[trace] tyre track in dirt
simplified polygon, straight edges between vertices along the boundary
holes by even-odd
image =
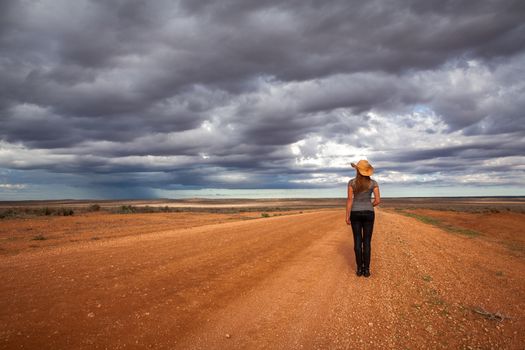
[[[279,349],[440,348],[522,348],[525,340],[519,331],[525,327],[521,310],[525,309],[524,278],[525,265],[523,260],[509,255],[501,246],[489,245],[481,238],[468,238],[451,234],[400,215],[378,209],[372,245],[371,278],[356,277],[350,228],[344,224],[344,210],[327,210],[311,213],[197,227],[81,244],[0,258],[0,277],[3,282],[0,291],[0,348],[79,349],[103,348],[212,349],[235,348]],[[501,322],[485,319],[472,311],[473,306],[512,317]]]

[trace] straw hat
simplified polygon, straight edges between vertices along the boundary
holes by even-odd
[[[373,174],[374,170],[374,169],[369,163],[367,160],[360,160],[356,163],[351,163],[351,165],[354,169],[355,167],[359,173],[364,176],[370,176]]]

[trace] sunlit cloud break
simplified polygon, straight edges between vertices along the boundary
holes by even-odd
[[[13,190],[18,190],[26,188],[26,185],[22,184],[10,184],[0,183],[0,189]]]
[[[0,199],[160,197],[223,196],[344,196],[346,183],[355,174],[349,163],[365,157],[374,165],[384,196],[453,195],[525,195],[525,24],[525,3],[518,1],[343,1],[317,2],[291,1],[157,1],[151,2],[93,1],[7,1],[0,3]]]

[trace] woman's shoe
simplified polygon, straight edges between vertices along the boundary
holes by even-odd
[[[364,277],[369,277],[370,275],[370,273],[369,268],[364,268],[363,273]]]
[[[363,267],[358,267],[356,273],[357,276],[362,276],[363,274]]]

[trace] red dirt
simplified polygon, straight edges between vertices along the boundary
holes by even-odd
[[[408,210],[406,211],[427,216],[442,220],[455,226],[472,229],[484,233],[491,237],[504,239],[521,240],[525,242],[525,234],[523,234],[523,229],[525,225],[525,214],[517,213],[471,213],[447,211],[441,211],[422,209]]]
[[[372,245],[371,278],[356,277],[350,229],[344,224],[344,209],[189,227],[197,221],[182,227],[154,226],[154,215],[167,215],[175,222],[180,214],[129,214],[122,223],[110,215],[99,215],[92,227],[102,239],[74,242],[60,241],[60,234],[86,229],[83,217],[60,218],[61,232],[57,234],[58,245],[0,255],[0,348],[76,349],[119,348],[193,349],[256,348],[280,349],[301,348],[346,349],[369,348],[493,348],[520,349],[524,347],[525,259],[511,254],[506,246],[478,237],[471,238],[453,234],[394,213],[378,210]],[[488,319],[475,312],[475,308],[507,317],[501,321]],[[109,239],[118,230],[131,234]],[[0,222],[4,231],[11,220]],[[525,223],[521,220],[517,232],[522,232]],[[32,241],[38,245],[47,241]]]
[[[525,258],[525,214],[509,212],[499,213],[471,213],[447,211],[442,211],[422,209],[416,209],[414,210],[407,210],[407,212],[413,213],[437,219],[446,224],[461,228],[473,230],[483,234],[480,238],[489,242],[502,244],[510,249],[513,254],[518,254]]]
[[[73,216],[44,216],[19,219],[7,219],[0,221],[0,254],[15,254],[24,251],[53,246],[60,246],[72,242],[86,241],[113,238],[164,231],[172,229],[182,229],[211,224],[260,218],[262,212],[249,212],[226,214],[192,212],[174,213],[110,214],[104,212],[85,213]],[[299,211],[288,211],[284,212],[264,212],[271,216],[290,215],[299,213]],[[34,239],[39,236],[43,236],[44,240]]]

